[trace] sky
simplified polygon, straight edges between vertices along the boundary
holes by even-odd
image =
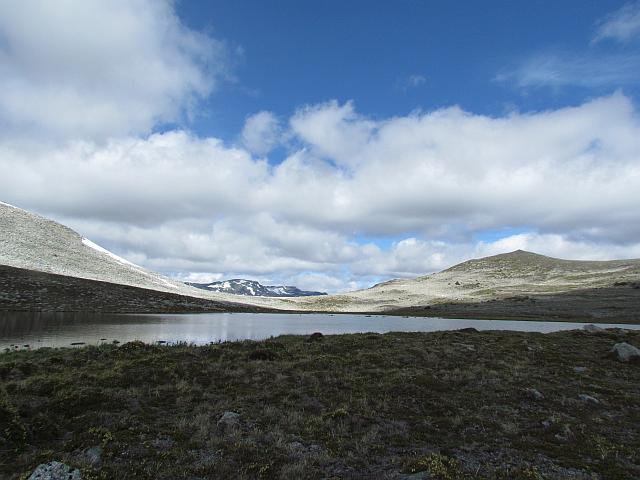
[[[58,220],[125,259],[182,280],[197,281],[242,278],[332,292],[364,288],[389,278],[422,276],[470,258],[522,249],[567,259],[640,258],[640,2],[594,0],[473,2],[413,0],[380,1],[118,0],[0,0],[0,200]]]

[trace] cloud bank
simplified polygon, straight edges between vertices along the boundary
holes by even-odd
[[[476,114],[456,106],[386,118],[370,118],[358,112],[355,103],[332,101],[298,107],[287,119],[264,110],[249,116],[235,144],[210,136],[197,136],[184,126],[153,130],[197,111],[198,100],[212,93],[228,71],[224,42],[186,28],[175,14],[173,3],[138,0],[95,11],[79,1],[70,8],[53,9],[49,2],[24,1],[24,7],[0,10],[0,80],[0,199],[55,218],[133,262],[192,281],[248,276],[267,283],[289,283],[303,288],[336,291],[366,286],[389,277],[415,276],[438,270],[464,259],[522,248],[566,258],[602,259],[640,256],[640,210],[636,207],[640,188],[640,125],[634,101],[620,92],[556,110],[492,116]],[[286,153],[282,158],[268,158],[275,147]],[[517,232],[495,240],[495,232]]]
[[[175,14],[173,2],[142,0],[114,0],[103,2],[26,0],[19,2],[0,2],[0,99],[1,125],[6,135],[30,134],[99,139],[114,135],[148,132],[157,122],[175,122],[190,113],[194,102],[212,92],[218,80],[226,72],[224,44],[206,35],[186,28]]]

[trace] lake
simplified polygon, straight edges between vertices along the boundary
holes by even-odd
[[[189,314],[113,314],[1,312],[0,317],[0,350],[10,348],[65,347],[82,344],[95,344],[139,340],[149,343],[167,343],[184,342],[196,344],[243,339],[259,340],[284,334],[295,334],[306,335],[316,332],[331,334],[402,331],[406,332],[417,331],[424,332],[459,329],[473,327],[479,330],[504,330],[546,332],[583,328],[584,323],[528,321],[455,319],[342,314],[213,313]],[[614,327],[640,329],[639,325],[597,324],[605,329]]]

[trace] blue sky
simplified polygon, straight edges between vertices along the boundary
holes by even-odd
[[[540,110],[575,104],[620,87],[630,95],[637,95],[639,82],[620,81],[588,88],[573,85],[520,88],[511,80],[499,81],[495,78],[516,68],[531,56],[549,54],[608,56],[639,51],[636,45],[620,45],[609,40],[590,46],[598,20],[623,6],[625,1],[585,0],[518,2],[510,1],[466,2],[403,0],[397,1],[322,1],[314,2],[286,1],[268,2],[240,0],[208,2],[184,1],[178,3],[177,11],[186,24],[196,29],[210,32],[243,51],[234,70],[235,82],[225,85],[219,95],[212,96],[206,104],[208,118],[200,117],[193,126],[198,133],[232,139],[241,130],[245,117],[258,110],[270,110],[285,118],[301,105],[336,99],[340,101],[353,100],[361,113],[375,117],[403,115],[417,109],[430,110],[454,104],[472,112],[489,115],[501,115],[510,110]]]
[[[121,256],[150,269],[190,281],[244,278],[334,292],[362,288],[392,277],[412,277],[436,271],[466,259],[521,249],[563,258],[596,259],[640,257],[640,114],[640,0],[522,1],[245,1],[99,0],[0,2],[0,200],[54,218]]]

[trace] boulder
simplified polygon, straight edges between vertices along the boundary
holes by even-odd
[[[630,344],[625,342],[621,342],[614,345],[610,352],[610,356],[621,362],[640,362],[640,350],[634,346]]]
[[[591,333],[595,333],[604,331],[604,329],[593,324],[588,324],[583,327],[583,330],[588,332]]]
[[[82,480],[81,472],[77,469],[74,469],[66,464],[56,461],[52,461],[47,463],[39,465],[28,478],[28,480]]]
[[[476,328],[472,327],[465,327],[467,328],[462,328],[457,330],[457,332],[462,333],[477,333],[479,332]]]
[[[321,332],[313,332],[306,340],[306,342],[309,343],[322,341],[324,336],[323,335]]]

